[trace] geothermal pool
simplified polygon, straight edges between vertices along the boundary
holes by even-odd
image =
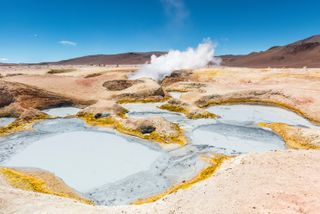
[[[51,116],[58,117],[64,117],[68,116],[75,115],[82,110],[80,108],[70,107],[58,107],[56,108],[52,108],[44,110],[42,111],[44,112]]]
[[[231,125],[220,123],[216,124],[208,125],[201,126],[193,131],[192,139],[192,143],[198,145],[208,145],[212,146],[217,149],[222,148],[225,154],[247,153],[250,152],[259,152],[277,150],[281,150],[285,149],[285,145],[283,141],[276,135],[270,131],[255,127],[248,127],[235,125]]]
[[[246,105],[214,106],[206,109],[222,117],[216,120],[209,119],[190,120],[182,114],[159,109],[163,103],[148,103],[144,104],[132,103],[122,105],[129,110],[127,117],[138,117],[142,118],[156,116],[163,117],[169,121],[177,123],[183,128],[188,139],[188,145],[173,149],[165,149],[156,143],[118,133],[111,129],[87,126],[82,120],[73,118],[62,118],[45,120],[34,125],[32,131],[19,132],[5,137],[0,137],[0,164],[6,166],[29,167],[35,167],[44,169],[54,173],[63,179],[67,184],[91,199],[97,204],[110,205],[128,204],[138,199],[150,196],[164,191],[171,186],[192,178],[208,165],[201,157],[216,153],[228,155],[234,155],[252,152],[260,152],[286,149],[285,143],[272,131],[258,127],[255,123],[262,122],[282,122],[297,126],[316,127],[308,121],[295,113],[283,109],[269,106]],[[76,114],[80,109],[68,107],[48,109],[47,113],[53,116],[63,117]],[[14,119],[2,118],[0,124],[7,124]]]
[[[0,127],[6,126],[13,122],[15,119],[16,118],[0,118]]]
[[[202,156],[208,154],[209,150],[205,147],[195,148],[188,146],[169,151],[163,149],[158,144],[138,138],[118,133],[111,129],[87,126],[82,120],[73,118],[58,118],[45,120],[34,125],[32,131],[19,132],[5,137],[0,137],[0,162],[1,166],[34,167],[48,170],[64,180],[66,184],[77,190],[98,204],[112,205],[127,204],[135,200],[164,191],[171,186],[193,177],[209,164],[202,159]]]
[[[269,106],[247,105],[221,106],[216,106],[208,108],[208,111],[217,114],[222,117],[217,120],[211,119],[189,120],[183,114],[165,111],[158,108],[162,103],[154,103],[152,104],[127,104],[123,106],[129,110],[128,116],[144,118],[142,117],[161,116],[172,122],[175,122],[184,128],[190,144],[197,145],[206,145],[211,147],[214,152],[222,153],[226,155],[231,155],[252,152],[258,152],[278,150],[282,150],[286,148],[284,143],[281,138],[269,130],[256,126],[256,123],[261,122],[276,122],[278,118],[282,122],[289,122],[292,124],[298,124],[309,125],[308,121],[296,114],[283,109]]]
[[[165,103],[129,103],[127,104],[123,104],[122,106],[128,110],[127,116],[137,118],[143,118],[159,116],[164,118],[171,122],[175,122],[183,125],[183,124],[186,119],[184,115],[179,113],[173,112],[172,112],[158,108],[159,107]]]
[[[159,157],[161,153],[150,149],[140,144],[128,142],[125,138],[113,134],[100,132],[86,131],[75,131],[42,138],[29,146],[14,156],[5,163],[6,166],[14,167],[25,166],[39,168],[47,170],[53,173],[64,180],[68,185],[81,192],[87,191],[95,187],[99,186],[119,180],[140,171],[147,170],[154,161]]]
[[[257,105],[219,105],[213,106],[208,108],[207,110],[214,113],[222,117],[218,120],[225,123],[235,124],[250,125],[254,125],[260,122],[276,122],[287,123],[287,124],[296,126],[317,127],[306,119],[299,115],[295,113],[278,107]]]

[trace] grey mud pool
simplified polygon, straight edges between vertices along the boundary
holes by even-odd
[[[65,117],[77,114],[81,110],[73,107],[64,107],[45,110],[49,115],[59,118],[44,120],[35,124],[32,131],[23,131],[0,138],[0,165],[11,167],[31,167],[43,169],[51,172],[63,179],[65,183],[97,204],[110,205],[129,204],[139,199],[151,196],[165,191],[172,186],[193,178],[209,164],[202,158],[214,153],[231,156],[253,152],[284,150],[286,146],[282,139],[271,131],[257,126],[258,122],[281,122],[296,126],[309,127],[315,127],[310,122],[295,113],[275,107],[252,105],[226,105],[209,107],[207,110],[220,116],[220,119],[204,119],[192,120],[179,113],[171,112],[157,108],[164,103],[148,103],[142,104],[133,103],[122,105],[129,111],[126,116],[141,118],[159,116],[164,118],[171,122],[178,123],[184,130],[189,143],[183,147],[165,148],[160,146],[156,143],[120,133],[110,128],[92,127],[87,125],[81,119]],[[0,118],[0,126],[4,126],[13,122],[14,118]]]

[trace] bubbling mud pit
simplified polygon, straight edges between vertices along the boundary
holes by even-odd
[[[192,141],[194,144],[207,145],[225,149],[225,154],[231,154],[253,152],[261,152],[271,150],[282,150],[286,148],[286,146],[281,138],[269,130],[263,129],[256,124],[263,122],[264,123],[283,123],[294,126],[314,128],[317,127],[304,118],[294,113],[284,109],[270,106],[252,105],[219,105],[210,107],[207,110],[220,116],[216,124],[203,125],[194,129],[192,136]]]
[[[79,112],[81,111],[81,109],[73,107],[59,107],[57,108],[52,108],[42,111],[44,112],[51,116],[58,117],[64,117],[68,116],[75,115]]]
[[[306,127],[312,128],[317,127],[310,122],[306,119],[300,116],[295,113],[278,107],[257,105],[220,105],[214,106],[208,108],[207,110],[215,113],[222,117],[219,121],[230,124],[246,125],[250,126],[251,125],[256,125],[257,123],[264,122],[270,123],[274,122],[281,123],[285,123],[290,125]]]
[[[139,144],[131,143],[125,138],[109,133],[83,130],[64,133],[60,133],[56,135],[46,137],[42,137],[4,163],[7,166],[14,167],[25,166],[39,168],[47,170],[62,178],[71,187],[81,192],[85,192],[95,187],[114,182],[136,172],[146,170],[150,167],[150,163],[154,162],[158,158],[161,153],[147,148]],[[113,166],[117,163],[117,167]]]
[[[129,110],[128,116],[137,117],[150,117],[155,115],[159,115],[173,122],[179,123],[184,129],[189,140],[190,146],[194,146],[199,145],[208,147],[213,152],[221,153],[225,155],[234,155],[251,152],[260,152],[274,150],[284,150],[286,147],[282,139],[272,132],[257,126],[256,123],[261,122],[274,122],[273,119],[278,119],[277,115],[282,115],[281,122],[291,122],[294,124],[309,124],[308,122],[296,114],[280,108],[265,106],[242,105],[226,106],[216,106],[208,108],[207,110],[220,116],[218,119],[202,119],[194,120],[188,119],[183,115],[179,113],[167,112],[158,108],[162,103],[142,104],[133,104],[127,104],[123,106]],[[269,117],[271,113],[276,115],[273,117]],[[258,118],[252,118],[256,113]]]
[[[111,129],[87,126],[84,121],[76,118],[58,118],[44,120],[34,125],[32,131],[22,131],[8,136],[0,137],[0,164],[5,167],[33,167],[46,170],[63,179],[66,184],[73,188],[97,204],[111,205],[128,204],[145,197],[163,192],[169,188],[195,176],[203,169],[208,166],[208,162],[203,159],[203,155],[208,155],[209,151],[205,148],[195,148],[183,147],[172,150],[166,150],[157,144],[131,136],[120,134]],[[55,114],[51,116],[60,116],[66,113],[65,107],[58,109],[54,109]]]
[[[64,118],[48,119],[35,124],[32,131],[23,131],[0,138],[0,161],[1,165],[13,167],[34,167],[48,170],[64,180],[67,184],[95,203],[101,205],[114,205],[129,204],[147,198],[146,202],[154,201],[159,198],[153,196],[162,194],[174,187],[194,178],[210,165],[205,159],[215,154],[230,156],[251,152],[259,152],[286,149],[286,145],[281,138],[268,129],[255,125],[260,122],[282,122],[296,126],[315,127],[310,122],[296,114],[280,108],[266,106],[248,105],[215,106],[207,108],[208,111],[219,115],[220,119],[201,119],[193,120],[180,113],[159,109],[163,103],[131,103],[121,105],[128,110],[127,117],[143,118],[156,116],[160,116],[171,122],[177,123],[183,128],[188,139],[188,144],[181,147],[163,147],[156,143],[127,135],[121,134],[109,128],[87,126],[84,121],[76,118]],[[45,110],[48,114],[54,117],[65,117],[77,113],[80,109],[65,107]],[[11,121],[4,120],[6,124]]]
[[[14,121],[16,119],[12,118],[0,118],[0,127],[3,127],[8,125]]]

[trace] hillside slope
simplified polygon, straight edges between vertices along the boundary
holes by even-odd
[[[223,60],[222,65],[228,66],[245,67],[305,67],[303,66],[312,67],[320,67],[320,35],[316,35],[303,40],[298,41],[284,46],[276,46],[269,49],[265,51],[259,52],[254,52],[250,54],[246,55],[237,56],[233,55],[229,55],[221,56]]]
[[[120,64],[118,65],[125,64],[143,64],[149,62],[152,55],[154,55],[158,56],[164,54],[164,52],[132,52],[128,53],[125,53],[109,55],[95,55],[87,56],[76,58],[65,60],[53,63],[53,64],[66,65],[73,65],[92,64],[96,64],[113,65]]]

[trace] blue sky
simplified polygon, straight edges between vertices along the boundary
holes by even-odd
[[[217,54],[242,54],[266,49],[271,46],[286,44],[316,34],[320,34],[320,1],[313,0],[220,0],[84,0],[0,0],[0,61],[5,62],[30,62],[51,61],[92,54],[106,54],[133,51],[147,51],[177,49],[182,49],[195,46],[205,38],[210,38],[218,45],[216,50]]]

